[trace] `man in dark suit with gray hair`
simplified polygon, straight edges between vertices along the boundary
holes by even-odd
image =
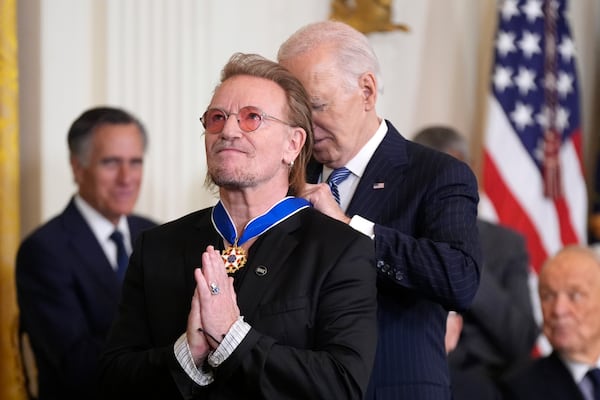
[[[34,231],[22,243],[17,254],[16,279],[21,328],[29,336],[38,370],[39,400],[54,399],[94,399],[96,391],[94,381],[98,359],[117,309],[123,278],[132,244],[141,231],[155,225],[154,221],[132,214],[139,193],[143,170],[143,160],[147,142],[147,135],[141,122],[125,110],[112,107],[95,107],[85,111],[73,122],[68,133],[71,167],[78,189],[63,212]]]
[[[324,213],[342,221],[372,238],[376,254],[375,268],[378,274],[378,347],[366,399],[445,400],[451,397],[444,341],[447,310],[463,311],[469,307],[478,287],[480,268],[480,250],[476,224],[478,196],[476,179],[469,167],[451,157],[406,140],[392,124],[377,115],[376,102],[381,83],[378,61],[366,37],[348,25],[331,20],[302,27],[282,44],[278,53],[278,61],[299,78],[309,93],[313,114],[315,138],[313,161],[308,170],[309,185],[302,194]]]

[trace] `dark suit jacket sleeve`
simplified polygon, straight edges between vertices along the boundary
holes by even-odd
[[[385,204],[374,205],[390,215],[375,221],[375,237],[377,268],[380,275],[386,281],[419,294],[449,309],[462,311],[469,307],[478,287],[481,252],[476,224],[478,196],[477,183],[474,175],[467,165],[449,156],[406,141],[407,151],[407,165],[399,168],[397,173],[400,177],[394,194],[390,194]]]

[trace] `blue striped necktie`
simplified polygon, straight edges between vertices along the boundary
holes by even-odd
[[[350,170],[344,167],[340,167],[342,168],[334,169],[327,181],[330,187],[333,196],[338,204],[340,204],[340,196],[338,187],[340,183],[344,181],[350,174]]]
[[[123,280],[128,263],[128,259],[129,257],[125,248],[123,235],[119,230],[115,230],[110,236],[110,239],[115,243],[117,250],[117,269],[116,273],[118,278],[121,283]]]

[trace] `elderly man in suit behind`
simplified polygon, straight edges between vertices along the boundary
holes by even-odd
[[[122,109],[107,107],[97,107],[85,111],[73,123],[68,133],[71,166],[78,190],[63,212],[34,231],[22,243],[17,253],[16,276],[18,302],[20,309],[21,330],[29,335],[38,371],[39,400],[56,399],[94,399],[96,391],[94,381],[98,359],[116,311],[123,277],[132,243],[141,231],[155,225],[151,220],[131,214],[139,194],[147,136],[143,126],[135,117]]]
[[[380,86],[378,61],[366,37],[342,22],[326,21],[308,25],[295,33],[280,46],[278,61],[300,79],[310,95],[315,129],[314,161],[308,171],[309,184],[303,194],[318,209],[373,238],[377,260],[372,266],[378,273],[378,349],[366,399],[451,399],[444,339],[448,310],[464,310],[469,307],[479,284],[480,247],[476,223],[478,196],[476,179],[469,167],[452,157],[406,140],[391,123],[377,116],[376,101]]]
[[[505,398],[511,400],[596,400],[600,398],[600,255],[590,248],[578,245],[570,245],[563,248],[543,265],[539,275],[538,290],[543,316],[543,332],[552,346],[553,352],[549,355],[535,360],[521,369],[508,375],[504,380]]]

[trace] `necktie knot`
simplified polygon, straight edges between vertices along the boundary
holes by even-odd
[[[334,169],[327,181],[330,187],[333,196],[337,203],[340,204],[340,195],[338,186],[342,182],[351,174],[350,170],[344,167],[340,167],[342,168]]]
[[[119,230],[115,230],[110,236],[110,239],[115,243],[117,251],[117,271],[116,271],[119,281],[122,281],[127,267],[129,257],[125,248],[123,234]]]
[[[600,400],[600,369],[598,368],[592,368],[587,372],[586,377],[587,375],[590,379],[593,385],[593,389],[594,399],[596,400]]]
[[[123,237],[122,233],[118,230],[116,230],[111,233],[110,238],[112,240],[116,243],[116,242],[120,242],[123,243]]]

